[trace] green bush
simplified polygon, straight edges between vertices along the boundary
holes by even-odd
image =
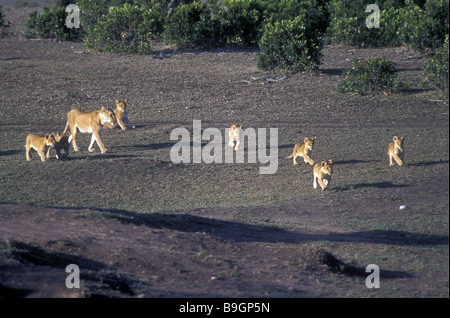
[[[313,68],[320,64],[321,52],[321,39],[317,30],[309,29],[304,25],[302,17],[300,16],[292,20],[283,20],[274,24],[267,24],[259,44],[261,52],[258,62],[258,68],[265,69],[281,68],[286,70],[301,71]]]
[[[39,14],[38,11],[33,11],[26,22],[26,25],[29,30],[25,34],[26,37],[33,37],[37,36],[43,38],[50,38],[62,41],[69,40],[78,40],[82,38],[82,33],[81,28],[67,28],[65,24],[66,22],[66,18],[70,15],[65,10],[65,8],[54,8],[45,6],[42,13]]]
[[[328,6],[329,0],[305,0],[301,1],[295,0],[265,0],[263,2],[265,22],[273,24],[282,20],[293,20],[299,16],[303,16],[303,22],[307,28],[310,28],[318,31],[322,34],[325,33],[329,25],[330,16]]]
[[[439,89],[443,91],[448,90],[449,86],[449,40],[447,34],[443,47],[437,49],[433,56],[427,64],[425,68],[425,72],[426,76],[422,86],[431,87],[435,89]]]
[[[0,27],[4,26],[6,23],[3,17],[3,9],[1,5],[0,8]]]
[[[195,1],[195,2],[188,4],[183,4],[179,5],[169,18],[164,31],[164,37],[167,43],[185,47],[208,47],[215,46],[216,42],[216,38],[215,34],[218,29],[219,21],[211,19],[211,15],[206,6]]]
[[[367,28],[365,21],[370,13],[365,13],[366,5],[373,3],[373,0],[332,0],[330,4],[331,18],[329,30],[334,43],[361,47],[395,45],[408,45],[418,52],[427,49],[434,49],[442,45],[449,31],[448,0],[408,0],[404,1],[388,0],[380,0],[376,2],[380,10],[380,28]]]
[[[420,9],[418,6],[411,4],[407,7],[413,12],[409,12],[408,17],[405,22],[404,29],[401,30],[402,36],[405,44],[407,44],[417,51],[422,52],[428,49],[433,50],[443,46],[446,37],[449,33],[449,0],[427,0],[425,4],[424,9]]]
[[[154,36],[154,32],[159,22],[157,14],[151,9],[146,9],[128,4],[124,4],[116,7],[110,7],[109,12],[103,15],[99,18],[94,26],[90,28],[86,36],[85,41],[86,47],[90,49],[96,49],[107,52],[132,53],[139,53],[144,54],[150,52],[150,48],[151,42]]]
[[[351,92],[361,95],[382,91],[386,93],[390,93],[395,91],[399,85],[396,80],[397,76],[397,72],[394,66],[389,61],[384,58],[375,58],[370,60],[356,59],[351,60],[351,68],[344,71],[342,75],[345,78],[337,84],[337,91],[342,93]]]
[[[262,6],[256,0],[223,0],[223,6],[214,6],[211,11],[213,20],[220,22],[214,25],[219,29],[214,32],[216,38],[216,43],[219,45],[232,46],[256,46],[260,37],[261,28],[264,19]]]
[[[380,28],[367,28],[366,21],[370,14],[365,11],[367,6],[375,2],[372,0],[332,0],[330,4],[330,25],[329,30],[333,43],[354,46],[364,47],[373,46],[396,45],[400,44],[398,37],[398,29],[401,23],[401,10],[404,6],[403,1],[387,0],[380,0],[376,2],[380,10]]]

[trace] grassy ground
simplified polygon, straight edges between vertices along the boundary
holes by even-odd
[[[6,295],[64,297],[116,296],[283,297],[448,297],[448,234],[449,120],[447,95],[419,88],[425,59],[404,48],[354,50],[343,47],[325,47],[320,71],[310,74],[287,74],[259,71],[256,66],[257,54],[249,51],[178,52],[169,58],[159,59],[154,56],[120,55],[85,52],[81,43],[62,43],[9,36],[0,40],[0,236],[1,291]],[[240,123],[245,128],[278,128],[278,170],[272,175],[259,175],[259,164],[173,164],[170,158],[170,150],[176,141],[169,140],[173,128],[185,127],[192,132],[192,120],[201,120],[203,129],[214,127],[223,130],[232,123]],[[129,119],[137,128],[128,131],[104,130],[101,135],[108,152],[87,152],[90,136],[78,134],[79,153],[71,150],[68,160],[42,163],[34,152],[32,162],[25,161],[25,138],[28,133],[42,134],[64,130],[67,112],[74,107],[93,111],[104,105],[113,108],[115,99],[127,98]],[[358,96],[337,94],[335,87],[351,58],[384,56],[395,63],[404,86],[399,92],[391,95]],[[296,167],[287,157],[297,141],[316,135],[312,160],[334,160],[334,174],[329,189],[323,192],[312,188],[312,167],[300,161]],[[69,262],[78,262],[88,277],[78,294],[56,284],[66,277],[53,271]],[[388,167],[387,146],[394,135],[405,136],[405,166]],[[366,289],[363,270],[369,264],[377,264],[382,272],[380,289]],[[324,259],[324,250],[352,268],[348,272]]]

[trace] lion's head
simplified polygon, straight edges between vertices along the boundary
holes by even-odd
[[[324,173],[322,174],[330,175],[331,177],[332,171],[332,160],[327,161],[329,162],[323,161],[321,163],[320,170]]]
[[[395,148],[401,150],[399,151],[403,151],[404,136],[400,137],[394,136],[393,138],[394,146]]]
[[[46,134],[44,138],[45,144],[45,145],[53,148],[54,147],[56,142],[55,137],[53,134]]]
[[[125,111],[126,109],[126,99],[125,99],[122,101],[120,101],[116,99],[116,105],[117,109]]]
[[[308,138],[304,138],[304,143],[306,148],[310,150],[312,150],[314,146],[314,143],[315,137],[314,137],[310,139]]]
[[[99,112],[101,120],[101,124],[104,125],[107,123],[112,124],[110,125],[115,126],[116,122],[116,117],[113,111],[110,109],[103,106]]]

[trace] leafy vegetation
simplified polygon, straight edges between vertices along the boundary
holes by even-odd
[[[33,11],[30,15],[29,19],[25,22],[29,30],[26,34],[27,37],[53,38],[61,41],[70,40],[79,40],[82,36],[82,32],[80,28],[67,28],[65,24],[68,14],[63,7],[51,7],[45,6],[42,13],[39,14],[38,11]]]
[[[321,47],[320,38],[315,30],[307,29],[300,16],[293,20],[283,20],[274,24],[268,24],[266,27],[260,43],[261,54],[258,61],[258,67],[265,69],[270,69],[278,67],[288,70],[300,71],[310,69],[319,64],[321,55]]]
[[[399,84],[396,82],[397,72],[394,66],[385,58],[375,58],[370,60],[356,59],[351,60],[351,68],[343,72],[344,79],[338,83],[337,88],[338,92],[353,92],[360,95],[382,91],[386,93],[390,93],[396,90]]]
[[[426,77],[423,84],[425,87],[429,87],[441,90],[443,91],[448,90],[449,86],[449,45],[448,34],[445,41],[443,47],[436,50],[436,52],[425,67]]]

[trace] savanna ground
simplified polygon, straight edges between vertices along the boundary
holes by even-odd
[[[6,16],[14,26],[0,42],[0,297],[287,297],[449,297],[449,253],[448,245],[449,195],[449,122],[448,95],[419,88],[426,59],[405,48],[359,49],[326,45],[320,71],[295,75],[257,70],[257,55],[252,51],[181,51],[165,50],[166,58],[155,58],[160,52],[144,56],[85,52],[82,43],[62,43],[46,40],[28,40],[21,37],[25,10],[5,9]],[[173,164],[169,153],[176,141],[170,140],[170,134],[176,127],[185,127],[192,132],[193,120],[201,120],[203,129],[214,127],[224,130],[232,123],[240,123],[245,128],[278,128],[278,168],[275,174],[260,175],[260,164]],[[68,160],[41,162],[35,151],[31,163],[25,160],[25,139],[28,133],[43,134],[64,130],[67,112],[74,107],[92,111],[103,105],[113,107],[115,99],[127,98],[129,119],[137,128],[129,130],[103,130],[101,137],[109,152],[87,152],[90,136],[78,134],[79,153],[71,150]],[[354,57],[369,58],[383,56],[395,63],[404,87],[392,95],[357,96],[336,93],[335,86]],[[312,188],[312,168],[299,159],[297,167],[287,158],[295,143],[310,135],[317,137],[312,157],[315,161],[333,159],[334,173],[329,188],[324,192]],[[387,146],[395,134],[405,136],[405,166],[388,167]],[[81,289],[67,289],[65,284],[67,264],[78,264],[81,276]],[[381,271],[380,288],[367,289],[365,267],[370,264],[377,264]]]

